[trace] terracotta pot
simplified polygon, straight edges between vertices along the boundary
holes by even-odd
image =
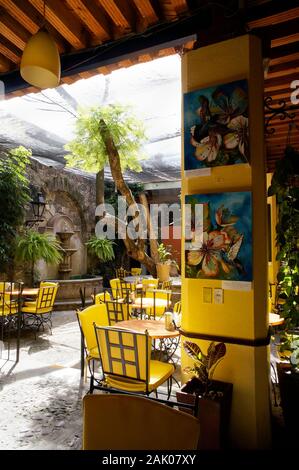
[[[192,378],[176,394],[178,402],[195,405],[196,395],[198,396],[198,415],[201,431],[199,445],[199,449],[206,450],[218,450],[228,447],[228,434],[232,397],[233,384],[219,381],[211,381],[208,390],[208,395],[204,395],[206,391],[204,385],[196,378]],[[179,409],[188,413],[193,412],[180,407]]]
[[[160,281],[162,282],[167,281],[169,280],[171,264],[166,264],[158,263],[157,266],[157,275]]]

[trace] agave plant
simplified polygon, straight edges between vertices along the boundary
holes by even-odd
[[[108,239],[102,239],[98,238],[94,236],[90,238],[86,244],[89,251],[96,256],[103,262],[107,262],[112,260],[115,259],[115,256],[113,248],[114,242]]]
[[[54,236],[50,234],[37,232],[31,229],[28,229],[18,237],[16,247],[16,257],[17,261],[29,262],[31,265],[31,283],[34,284],[34,273],[35,263],[39,260],[43,260],[49,264],[57,264],[61,261],[62,257],[60,252],[61,248],[60,244]]]
[[[213,379],[213,375],[218,364],[222,360],[226,353],[226,347],[224,343],[219,343],[211,342],[209,346],[206,354],[204,354],[199,346],[195,343],[188,341],[184,341],[183,344],[184,349],[188,356],[192,358],[195,361],[193,367],[187,367],[183,370],[187,373],[197,377],[200,382],[204,384],[207,393],[209,385]]]

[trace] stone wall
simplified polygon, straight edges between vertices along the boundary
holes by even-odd
[[[85,274],[88,269],[88,265],[87,252],[85,243],[94,232],[95,208],[95,178],[68,169],[43,165],[35,160],[33,160],[28,170],[28,175],[31,185],[37,190],[42,192],[47,203],[44,215],[44,221],[38,225],[39,230],[55,234],[60,231],[73,231],[74,233],[71,238],[69,247],[78,250],[72,255],[71,262],[72,271],[71,275]],[[55,279],[59,278],[58,266],[50,266],[41,261],[36,265],[41,278]]]

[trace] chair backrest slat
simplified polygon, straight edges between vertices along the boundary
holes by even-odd
[[[111,326],[118,322],[128,320],[129,316],[129,308],[127,303],[123,302],[119,302],[114,300],[115,301],[108,301],[105,303],[107,311],[109,325]]]
[[[150,363],[151,339],[147,333],[139,333],[115,327],[101,327],[94,324],[95,331],[99,349],[102,365],[104,375],[121,377],[125,379],[131,379],[146,383],[148,383]]]

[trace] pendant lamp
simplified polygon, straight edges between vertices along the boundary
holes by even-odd
[[[25,81],[34,86],[42,89],[53,88],[59,85],[61,69],[59,52],[56,44],[54,40],[44,27],[30,38],[24,49],[21,61],[20,70],[20,74]],[[44,4],[44,21],[45,19],[45,2]]]

